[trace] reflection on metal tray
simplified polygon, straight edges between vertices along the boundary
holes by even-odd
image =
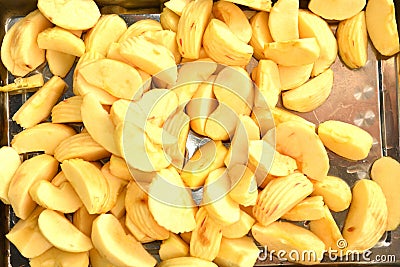
[[[352,186],[357,179],[369,178],[368,173],[372,162],[377,158],[383,155],[389,155],[398,159],[399,140],[398,103],[397,93],[398,89],[398,66],[396,58],[383,59],[378,57],[370,44],[369,49],[369,59],[366,66],[358,70],[349,70],[338,58],[333,65],[334,75],[334,87],[330,96],[326,103],[314,111],[300,115],[315,123],[321,122],[330,119],[340,120],[358,125],[373,135],[374,143],[368,158],[362,161],[351,162],[329,152],[329,156],[331,164],[330,174],[342,177]],[[334,262],[326,257],[322,264],[327,265],[363,263],[361,264],[378,264],[380,259],[386,258],[392,260],[394,256],[397,263],[400,263],[400,229],[383,236],[380,242],[371,250],[371,254],[345,262],[339,259]],[[0,115],[0,139],[3,144],[7,144],[15,134],[22,130],[17,124],[10,119],[31,93],[0,95],[0,106],[2,111]],[[29,266],[28,261],[22,257],[14,247],[4,240],[5,246],[3,257],[4,266]],[[158,19],[158,15],[133,15],[125,14],[121,16],[130,24],[144,18]],[[4,231],[8,231],[10,227],[16,223],[17,219],[7,206],[5,210],[6,225]],[[259,260],[255,266],[271,266],[283,264],[276,259],[267,257],[265,261]],[[333,213],[341,229],[347,212]],[[69,85],[69,89],[64,97],[72,96],[72,70],[65,79]],[[156,255],[159,243],[155,242],[146,246],[152,254]],[[44,65],[40,69],[46,78],[52,77],[48,67]],[[17,18],[6,20],[5,27],[8,28]],[[13,77],[9,74],[4,82],[9,83],[13,81]],[[189,138],[200,143],[202,139]]]

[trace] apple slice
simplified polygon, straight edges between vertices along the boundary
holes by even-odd
[[[355,15],[361,11],[365,6],[367,0],[355,0],[351,1],[343,0],[310,0],[308,7],[312,12],[320,16],[325,19],[332,20],[343,20],[351,17]]]
[[[78,37],[72,33],[65,29],[58,27],[52,27],[54,28],[49,28],[41,32],[38,36],[37,41],[39,48],[44,49],[53,50],[67,54],[76,56],[81,57],[85,52],[85,45],[83,41]]]
[[[157,262],[155,258],[153,258],[133,236],[125,234],[125,232],[120,222],[111,214],[102,214],[93,222],[92,235],[92,239],[94,246],[99,252],[103,256],[111,263],[118,266],[141,266],[146,267],[155,266]]]
[[[80,231],[66,218],[61,214],[55,211],[46,209],[47,210],[42,211],[38,219],[38,225],[41,232],[49,241],[52,244],[57,248],[63,251],[70,252],[85,252],[90,250],[93,246],[91,241],[89,237],[85,235]]]
[[[6,146],[0,147],[0,200],[5,204],[9,204],[8,192],[11,181],[14,175],[18,168],[21,164],[21,159],[17,152],[14,148]]]
[[[229,225],[222,227],[222,233],[223,237],[231,239],[234,239],[243,237],[247,235],[255,222],[255,220],[252,216],[248,215],[245,211],[241,210],[240,211],[240,217],[239,221],[236,222],[230,225]]]
[[[44,209],[38,206],[25,220],[19,220],[11,230],[5,237],[13,244],[24,257],[28,258],[32,258],[36,257],[40,255],[49,249],[53,246],[42,234],[39,229],[38,224],[38,217]]]
[[[164,240],[163,241],[160,246],[159,252],[160,258],[161,260],[165,260],[178,257],[184,257],[189,255],[189,246],[186,242],[182,240],[182,238],[177,235],[173,233],[170,233],[170,235],[168,239]]]
[[[395,11],[394,0],[373,0],[368,2],[365,13],[366,19],[367,30],[370,38],[375,48],[383,55],[387,56],[391,56],[400,51],[399,34],[397,28]]]
[[[81,208],[76,211],[73,215],[72,223],[83,233],[88,236],[92,235],[91,234],[92,225],[93,221],[97,218],[98,214],[89,214],[85,206],[82,206]]]
[[[299,11],[299,1],[295,0],[278,0],[271,9],[268,22],[270,33],[274,41],[286,41],[298,39],[299,37],[298,17]]]
[[[42,267],[47,265],[60,266],[64,266],[87,267],[89,264],[89,257],[87,252],[74,253],[62,251],[54,247],[45,252],[39,256],[30,259],[29,263],[31,267]]]
[[[265,44],[264,50],[264,54],[266,58],[275,61],[277,64],[287,66],[298,66],[310,64],[315,62],[319,58],[320,54],[320,48],[316,39],[317,38],[308,38],[293,40],[278,42],[273,42]]]
[[[254,242],[250,237],[244,236],[245,237],[230,239],[232,238],[222,238],[220,249],[219,253],[214,261],[219,266],[223,267],[234,266],[253,266],[256,262],[260,254],[260,250]]]
[[[50,155],[43,154],[24,161],[18,168],[11,181],[8,193],[9,200],[16,215],[23,220],[27,218],[31,212],[35,209],[36,205],[29,194],[30,187],[38,180],[45,180],[49,181],[57,174],[58,168],[58,161]]]

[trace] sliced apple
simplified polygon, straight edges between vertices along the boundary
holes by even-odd
[[[222,227],[222,233],[223,237],[227,238],[231,238],[234,239],[243,237],[247,235],[251,229],[255,222],[255,220],[252,216],[248,215],[245,211],[241,210],[240,211],[240,217],[239,221],[236,222],[230,225],[229,225]]]
[[[257,13],[250,19],[250,23],[252,28],[252,37],[249,43],[253,48],[254,50],[254,57],[258,60],[264,58],[264,47],[266,43],[273,42],[273,40],[268,26],[269,14],[268,12],[264,12],[262,11]]]
[[[324,204],[322,196],[314,196],[312,197],[308,197],[303,200],[290,210],[284,214],[281,218],[286,220],[295,221],[309,221],[321,219],[324,215]]]
[[[231,167],[228,171],[228,175],[230,179],[232,189],[229,193],[229,196],[235,201],[241,205],[246,206],[251,206],[255,204],[258,196],[257,183],[254,174],[247,166],[238,164]]]
[[[38,225],[41,232],[49,241],[52,244],[57,248],[63,251],[70,252],[85,252],[90,250],[93,246],[91,241],[89,237],[85,235],[81,232],[63,215],[55,211],[46,209],[47,210],[42,211],[38,219]]]
[[[168,239],[163,240],[163,241],[160,246],[159,252],[160,258],[161,260],[165,260],[178,257],[184,257],[189,255],[189,245],[184,241],[177,235],[173,233],[170,233],[170,235]]]
[[[52,27],[54,28],[49,28],[41,32],[38,36],[37,41],[39,48],[44,49],[53,50],[67,54],[72,55],[79,57],[83,55],[85,51],[85,45],[83,41],[78,37],[69,31],[65,29],[58,27]]]
[[[299,38],[299,28],[298,23],[299,5],[299,1],[295,0],[278,0],[271,9],[268,22],[270,32],[272,37],[274,41],[285,41],[294,40]]]
[[[221,267],[238,266],[252,266],[256,263],[258,256],[259,258],[260,251],[257,246],[254,242],[250,237],[244,236],[245,237],[231,239],[223,237],[221,243],[219,253],[214,261],[217,265]]]
[[[303,123],[295,121],[287,121],[276,126],[275,136],[276,140],[276,150],[282,154],[292,157],[297,161],[300,171],[309,177],[316,180],[323,180],[327,175],[329,168],[329,158],[323,144],[315,132]]]
[[[314,13],[320,16],[325,19],[332,20],[343,20],[351,17],[355,15],[361,11],[365,6],[367,0],[356,0],[351,2],[344,0],[327,0],[329,1],[321,0],[311,0],[308,5],[308,8]]]
[[[141,266],[146,267],[155,266],[157,262],[155,258],[152,257],[134,237],[130,235],[126,235],[121,223],[111,214],[102,214],[93,222],[92,235],[91,234],[94,247],[99,251],[100,255],[104,256],[110,263],[120,266]],[[136,253],[132,253],[133,250]]]
[[[9,204],[9,200],[8,196],[9,188],[11,181],[18,168],[21,164],[21,159],[17,152],[14,148],[6,146],[0,147],[0,200],[5,204]]]
[[[54,247],[45,252],[39,256],[30,259],[29,263],[31,267],[42,267],[47,265],[62,266],[66,266],[87,267],[89,264],[89,256],[87,252],[74,253],[62,251]]]
[[[49,68],[52,74],[55,75],[59,76],[63,78],[68,74],[72,67],[74,63],[76,58],[74,55],[70,55],[65,53],[53,50],[47,50],[46,53],[46,59],[49,66]]]
[[[72,223],[83,233],[87,236],[91,236],[92,222],[96,219],[98,215],[96,214],[89,214],[89,213],[85,206],[82,206],[81,208],[76,211],[73,215]]]
[[[313,69],[314,64],[307,64],[309,65],[293,66],[285,66],[279,65],[278,67],[280,80],[281,82],[281,89],[282,91],[287,90],[289,90],[300,86],[306,82],[310,77]]]
[[[10,184],[8,194],[9,200],[16,215],[23,220],[27,218],[31,212],[35,209],[36,205],[29,194],[30,187],[38,180],[45,180],[49,181],[57,174],[58,168],[58,161],[51,156],[44,154],[33,157],[23,162],[19,167],[13,177]]]

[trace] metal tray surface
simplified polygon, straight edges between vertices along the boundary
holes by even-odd
[[[358,70],[350,70],[337,58],[332,67],[334,74],[334,88],[326,103],[313,112],[298,114],[313,122],[317,123],[332,119],[339,120],[355,124],[368,131],[374,137],[374,144],[368,157],[362,161],[353,162],[342,158],[328,151],[331,164],[329,174],[343,177],[351,187],[357,179],[369,178],[369,170],[372,162],[380,156],[389,155],[399,160],[399,101],[397,92],[399,87],[399,64],[398,57],[383,58],[369,45],[369,59],[365,67]],[[395,231],[386,233],[378,244],[367,253],[350,259],[330,259],[326,256],[321,264],[330,266],[343,265],[374,265],[393,264],[400,265],[400,228]],[[7,145],[15,134],[23,130],[10,118],[33,92],[20,92],[10,94],[0,93],[0,145]],[[0,266],[29,266],[28,261],[22,257],[12,244],[5,239],[4,235],[18,220],[10,208],[2,205],[0,212],[1,231],[0,252],[1,257]],[[10,4],[7,0],[0,0],[0,20],[3,26],[0,32],[0,37],[20,16],[35,8],[31,1],[17,1]],[[292,265],[287,262],[261,253],[256,266]],[[144,18],[158,19],[158,14],[136,15],[125,14],[121,16],[130,24]],[[341,229],[347,212],[333,213]],[[4,67],[0,73],[3,83],[11,83],[14,78],[4,71]],[[72,96],[72,70],[65,79],[70,86],[64,97]],[[145,246],[153,255],[157,255],[158,241]],[[52,76],[48,68],[45,64],[38,69],[47,79]],[[198,146],[202,140],[192,136],[188,142],[193,142],[187,146]],[[26,10],[16,9],[21,6],[21,2],[28,3]],[[151,8],[161,3],[157,1],[151,1]],[[103,3],[108,1],[98,1]],[[260,247],[260,252],[264,248]]]

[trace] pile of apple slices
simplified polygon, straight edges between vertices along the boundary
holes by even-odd
[[[364,12],[365,0],[343,1],[310,0],[309,10],[300,10],[298,0],[278,0],[273,6],[270,0],[238,0],[214,2],[210,0],[171,0],[166,3],[159,22],[147,18],[128,26],[117,14],[101,15],[93,0],[38,0],[38,9],[19,21],[7,32],[1,47],[1,59],[11,74],[23,77],[3,91],[40,87],[11,118],[25,129],[12,137],[11,144],[0,149],[0,199],[11,206],[20,219],[6,236],[29,261],[32,267],[45,264],[68,266],[156,266],[158,260],[146,250],[143,244],[161,239],[159,266],[254,266],[260,252],[255,241],[275,251],[315,251],[314,259],[287,258],[295,263],[318,264],[328,249],[342,255],[371,249],[386,231],[396,229],[400,222],[399,185],[395,175],[399,173],[400,163],[390,158],[379,158],[372,167],[370,180],[358,180],[352,190],[344,180],[329,175],[330,164],[326,148],[344,158],[355,161],[367,158],[373,142],[371,134],[356,126],[333,120],[316,125],[278,106],[280,96],[284,108],[300,112],[312,111],[327,101],[333,86],[333,72],[330,67],[338,55],[351,68],[363,67],[367,59],[367,32],[378,51],[384,55],[392,55],[400,50],[394,16],[381,17],[382,10],[394,15],[393,2],[386,0],[370,0]],[[41,76],[29,77],[30,73],[46,61],[54,76],[44,82]],[[72,92],[76,95],[59,102],[67,87],[64,79],[78,58],[73,74]],[[341,232],[331,213],[347,210],[348,214]],[[336,39],[329,25],[324,19],[340,20]],[[295,221],[310,221],[308,229],[295,225]],[[22,163],[20,154],[31,155]],[[237,4],[251,8],[244,12]]]

